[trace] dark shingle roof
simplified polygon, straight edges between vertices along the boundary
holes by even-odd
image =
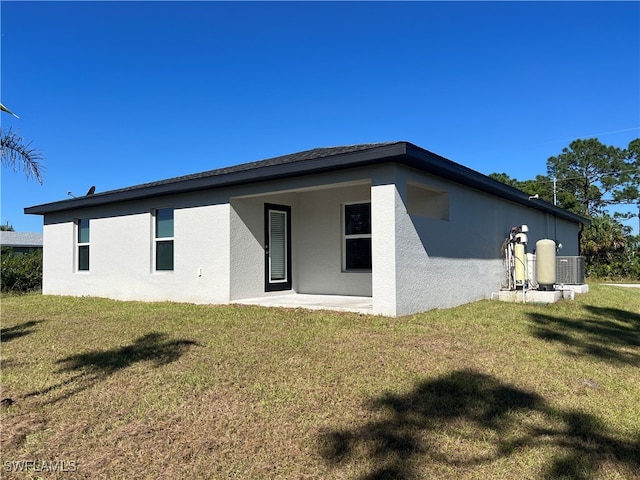
[[[237,165],[167,179],[138,185],[103,193],[113,193],[123,191],[128,191],[161,185],[174,184],[191,180],[216,177],[263,168],[302,162],[310,160],[317,160],[322,158],[351,153],[364,151],[386,145],[392,145],[398,142],[386,142],[382,143],[376,143],[345,146],[317,148],[305,151]]]
[[[401,141],[318,148],[272,158],[129,187],[25,208],[25,214],[43,214],[153,197],[266,181],[384,163],[400,163],[455,182],[540,210],[577,223],[589,224],[589,220],[542,201],[531,202],[527,194],[452,161],[407,142]]]
[[[381,148],[397,145],[403,142],[384,142],[344,146],[317,148],[305,151],[232,166],[132,186],[54,202],[25,208],[25,214],[43,214],[116,202],[146,198],[162,195],[168,195],[206,189],[275,179],[300,174],[315,173],[339,168],[342,162]]]

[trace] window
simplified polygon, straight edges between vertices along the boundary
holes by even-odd
[[[372,266],[371,251],[371,203],[357,203],[355,204],[344,204],[344,222],[343,257],[343,269],[346,271],[371,270]]]
[[[78,271],[89,271],[89,260],[90,224],[89,219],[77,219],[77,244],[78,252],[77,257],[78,261],[77,266]]]
[[[174,212],[173,208],[164,208],[155,210],[155,269],[158,271],[172,271],[174,268]]]

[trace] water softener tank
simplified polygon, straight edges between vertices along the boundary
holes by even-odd
[[[556,245],[554,241],[549,239],[542,239],[536,242],[536,279],[538,283],[538,290],[546,291],[550,291],[554,289],[554,285],[556,281],[556,262],[555,258],[556,254]]]
[[[515,280],[516,288],[521,288],[524,286],[526,277],[525,276],[525,267],[526,263],[525,248],[523,244],[518,243],[514,245],[515,267]]]

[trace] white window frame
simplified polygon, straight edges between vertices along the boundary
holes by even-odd
[[[367,238],[372,239],[372,233],[364,234],[351,234],[347,235],[346,230],[346,206],[352,205],[369,204],[370,208],[370,216],[369,221],[371,225],[371,200],[363,200],[361,201],[346,202],[341,204],[341,225],[342,247],[342,272],[361,272],[368,273],[373,270],[370,268],[359,269],[347,268],[347,240],[354,239]]]
[[[89,273],[91,266],[91,250],[90,246],[91,232],[91,219],[86,217],[81,218],[77,218],[74,223],[75,223],[75,229],[74,233],[76,246],[75,249],[75,272],[82,273]],[[80,251],[81,247],[86,247],[88,252],[88,268],[84,269],[80,269]],[[81,222],[86,219],[89,233],[89,242],[80,242]]]
[[[170,206],[160,207],[152,209],[152,233],[153,243],[151,263],[153,273],[166,274],[172,274],[175,270],[175,208]],[[173,260],[171,269],[157,269],[157,246],[159,242],[167,242],[171,240],[173,247]],[[158,237],[157,226],[157,220],[158,212],[162,210],[173,210],[173,236],[169,237]]]

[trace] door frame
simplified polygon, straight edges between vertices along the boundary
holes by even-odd
[[[291,261],[292,257],[291,252],[291,206],[266,203],[264,205],[264,246],[265,258],[264,262],[265,268],[265,292],[290,290],[292,287],[292,268]],[[270,246],[270,225],[270,212],[274,211],[285,213],[285,260],[286,264],[285,269],[286,280],[271,281],[270,258],[269,252]]]

